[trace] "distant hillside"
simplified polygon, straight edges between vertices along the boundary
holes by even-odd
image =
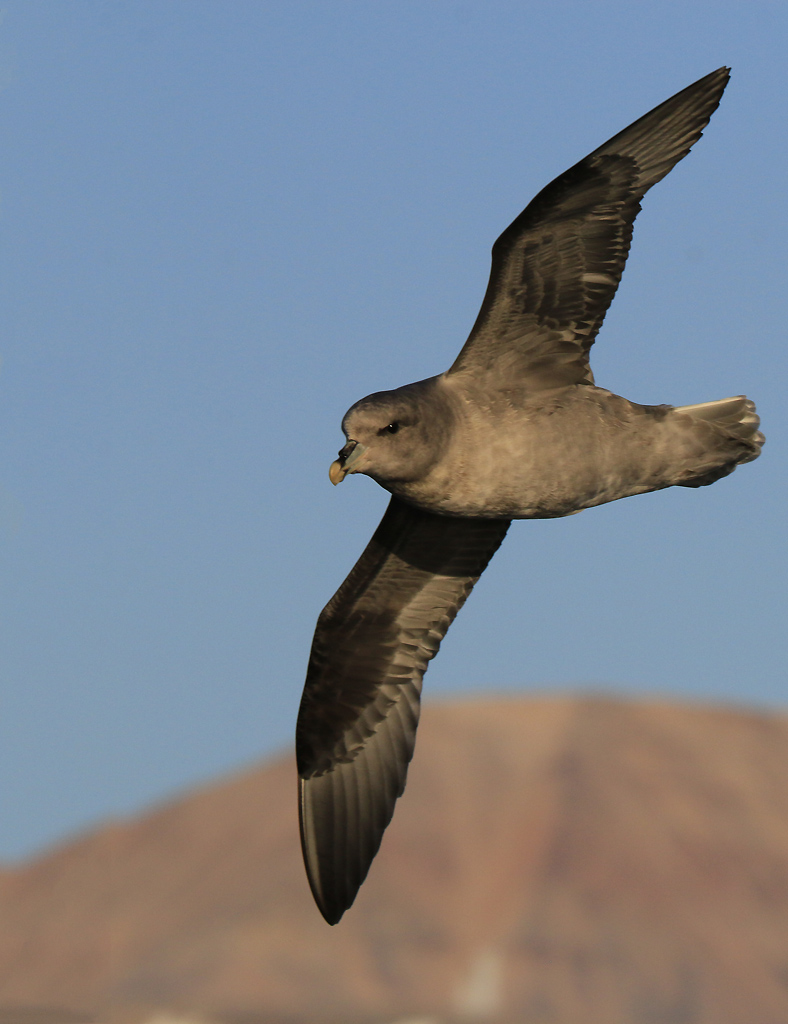
[[[0,1018],[11,1021],[14,1008],[55,1007],[135,1024],[167,1011],[175,1018],[244,1024],[294,1022],[494,1021],[545,1024],[785,1024],[788,1019],[788,718],[764,714],[598,698],[465,700],[426,707],[406,794],[356,904],[333,930],[323,922],[309,895],[298,847],[294,770],[290,756],[195,792],[131,822],[113,824],[0,877]]]

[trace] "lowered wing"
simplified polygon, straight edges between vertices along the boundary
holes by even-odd
[[[314,897],[327,922],[335,924],[352,903],[374,857],[404,787],[418,724],[422,676],[455,616],[504,537],[509,521],[442,517],[413,508],[393,497],[379,526],[355,567],[318,618],[297,725],[296,742],[299,777],[301,838],[306,868]]]

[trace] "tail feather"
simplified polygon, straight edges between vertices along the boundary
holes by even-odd
[[[765,439],[759,429],[760,421],[753,402],[742,395],[698,404],[676,407],[674,412],[688,416],[700,426],[704,425],[711,429],[722,444],[723,452],[728,456],[726,460],[712,468],[705,467],[701,473],[681,482],[682,486],[698,487],[709,484],[732,472],[737,465],[752,461],[759,456]]]

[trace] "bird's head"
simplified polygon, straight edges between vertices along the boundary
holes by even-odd
[[[422,478],[441,454],[449,427],[448,403],[439,395],[436,377],[390,391],[381,392],[365,397],[350,408],[343,419],[342,426],[347,442],[329,469],[331,482],[338,485],[348,473],[364,473],[384,485],[410,482]]]

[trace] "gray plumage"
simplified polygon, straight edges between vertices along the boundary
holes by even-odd
[[[502,540],[512,519],[565,516],[604,502],[673,485],[708,485],[759,454],[763,440],[753,403],[742,396],[685,407],[641,406],[595,386],[588,361],[589,352],[621,278],[642,196],[688,152],[718,105],[730,72],[722,67],[660,105],[546,186],[494,243],[489,285],[475,326],[451,369],[440,376],[362,399],[348,411],[341,425],[348,440],[330,471],[334,484],[350,473],[366,473],[393,494],[387,512],[363,555],[318,619],[297,726],[301,835],[307,874],[318,906],[329,923],[336,923],[356,896],[403,790],[415,740],[422,676],[453,619]]]

